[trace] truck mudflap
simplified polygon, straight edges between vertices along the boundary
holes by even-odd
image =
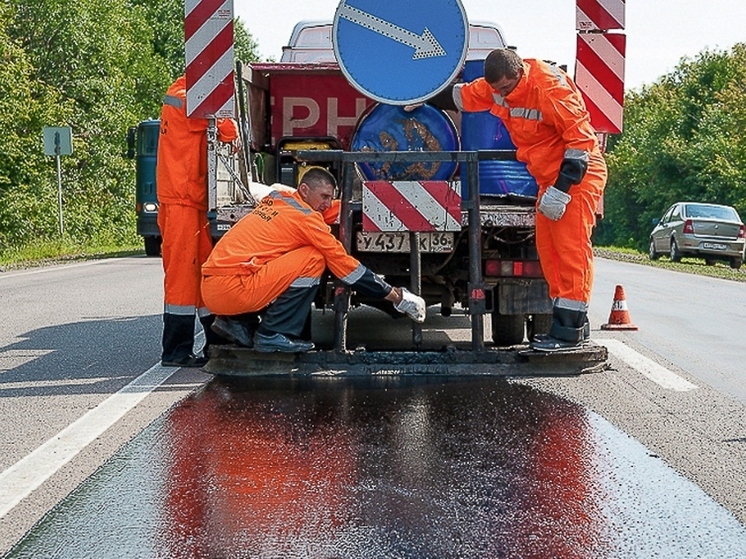
[[[301,354],[260,353],[251,349],[233,346],[211,346],[211,359],[205,368],[207,372],[221,376],[236,376],[241,377],[283,375],[314,376],[373,376],[416,375],[451,376],[484,375],[509,377],[526,376],[565,376],[604,371],[607,367],[608,349],[591,341],[580,348],[555,352],[537,352],[524,345],[506,349],[487,349],[478,352],[450,347],[443,351],[374,351],[358,350],[339,352],[331,350],[316,350]]]

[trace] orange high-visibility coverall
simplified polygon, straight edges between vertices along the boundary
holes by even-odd
[[[538,200],[557,179],[564,159],[582,159],[587,161],[587,171],[580,183],[572,186],[569,193],[572,197],[562,218],[554,222],[538,212],[536,218],[536,245],[542,267],[549,286],[549,296],[554,299],[564,299],[587,304],[590,299],[593,277],[593,257],[590,239],[595,220],[595,211],[606,183],[607,169],[583,99],[572,80],[559,68],[541,61],[528,59],[524,61],[524,74],[515,89],[503,99],[482,77],[470,83],[455,85],[454,100],[459,109],[467,111],[489,111],[503,121],[516,147],[516,158],[525,163],[539,185]]]
[[[348,254],[341,243],[332,233],[327,222],[335,219],[339,210],[338,201],[323,214],[314,210],[303,201],[298,193],[273,191],[249,214],[243,218],[224,235],[203,266],[202,294],[207,307],[216,315],[235,315],[262,310],[290,287],[310,287],[318,284],[326,266],[337,277],[349,285],[360,279],[367,269],[356,259]]]
[[[186,76],[181,76],[169,88],[164,99],[160,120],[160,133],[157,156],[156,180],[159,205],[158,222],[162,238],[162,252],[164,272],[164,316],[193,317],[197,311],[202,318],[210,313],[204,305],[200,294],[201,266],[213,248],[207,216],[208,204],[207,181],[207,119],[186,117]],[[231,119],[217,119],[218,137],[221,141],[230,142],[238,138],[237,123]],[[193,334],[186,334],[186,325],[181,325],[184,335],[165,332],[164,345],[170,345],[165,340],[170,337],[183,338]],[[164,346],[164,358],[170,350]],[[168,319],[164,329],[169,330]]]

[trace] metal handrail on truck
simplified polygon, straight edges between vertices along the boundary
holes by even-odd
[[[391,163],[404,162],[408,163],[449,162],[467,165],[467,201],[461,205],[468,213],[469,275],[469,312],[471,316],[472,352],[484,352],[484,325],[481,317],[488,311],[485,294],[488,289],[483,281],[481,266],[481,237],[480,198],[478,184],[478,162],[484,160],[515,160],[515,150],[453,151],[429,152],[398,151],[380,152],[351,152],[339,150],[303,150],[296,153],[299,161],[338,163],[343,163],[343,186],[341,194],[340,229],[340,240],[347,251],[352,251],[352,209],[352,195],[355,172],[354,165],[358,163]],[[334,337],[335,351],[341,352],[346,350],[347,314],[349,307],[349,288],[335,289],[335,330]],[[410,272],[411,290],[419,296],[421,288],[421,257],[418,232],[410,232]],[[419,348],[422,342],[422,328],[420,324],[412,323],[414,348]]]

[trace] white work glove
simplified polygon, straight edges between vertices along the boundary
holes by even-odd
[[[426,305],[423,298],[412,293],[404,288],[400,288],[402,293],[402,300],[393,307],[398,311],[409,316],[413,320],[418,323],[422,323],[425,321],[426,313]]]
[[[570,195],[550,185],[541,198],[537,210],[551,220],[556,221],[560,219],[564,215],[567,205],[571,199]]]

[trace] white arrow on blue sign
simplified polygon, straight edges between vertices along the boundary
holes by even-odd
[[[372,99],[389,104],[402,105],[424,101],[445,88],[460,71],[465,59],[468,45],[468,21],[460,0],[342,0],[336,10],[333,28],[334,50],[342,72],[354,87]]]

